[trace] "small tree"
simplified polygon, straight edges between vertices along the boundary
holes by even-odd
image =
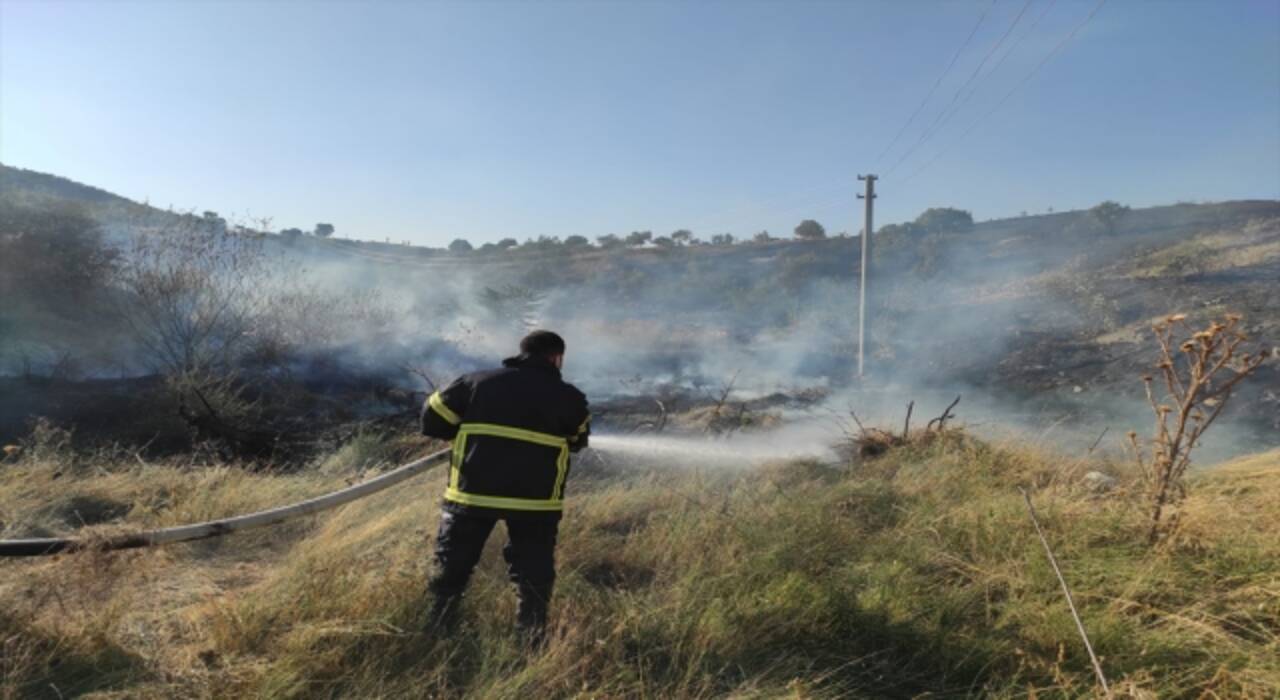
[[[803,220],[794,230],[795,239],[804,240],[818,240],[826,238],[826,233],[824,228],[821,224],[814,220]]]
[[[712,236],[711,243],[718,246],[730,246],[734,244],[735,240],[734,236],[728,232],[723,234],[717,234]]]
[[[449,251],[457,253],[463,253],[472,251],[474,249],[471,243],[464,239],[459,238],[453,240],[448,247]]]
[[[615,249],[625,245],[625,242],[618,236],[614,234],[606,234],[596,238],[598,244],[602,249],[609,250]]]
[[[1111,200],[1107,200],[1095,206],[1089,210],[1091,217],[1101,226],[1108,236],[1114,236],[1121,220],[1130,212],[1130,208]]]
[[[571,235],[565,238],[564,243],[565,246],[571,248],[581,248],[590,247],[590,242],[585,236],[579,235]]]
[[[760,243],[767,243],[775,240],[766,229],[754,234],[752,241]]]
[[[693,235],[691,231],[686,229],[680,229],[675,231],[670,235],[670,239],[677,245],[688,245],[693,239]]]
[[[497,242],[496,247],[501,250],[506,250],[517,247],[519,244],[516,239],[508,237],[509,238],[504,238]]]
[[[889,224],[881,227],[876,233],[876,238],[888,243],[892,240],[905,240],[922,238],[929,233],[928,231],[914,222],[906,222],[897,224]]]
[[[203,212],[201,219],[206,228],[218,233],[226,232],[227,228],[227,222],[225,218],[221,217],[214,211],[208,210]]]
[[[314,235],[318,237],[325,238],[331,237],[335,233],[335,229],[334,225],[327,223],[317,223],[314,230]]]
[[[626,245],[633,247],[640,247],[651,241],[653,238],[651,231],[634,231],[626,237]]]
[[[657,247],[665,249],[675,247],[676,244],[672,238],[665,236],[660,236],[652,240],[653,244]]]
[[[974,227],[974,221],[971,212],[955,208],[942,207],[928,209],[918,216],[914,223],[925,232],[933,234],[944,234],[965,233],[971,231]]]
[[[299,228],[287,228],[289,229],[284,229],[279,232],[280,236],[287,242],[292,243],[302,236],[304,232]]]

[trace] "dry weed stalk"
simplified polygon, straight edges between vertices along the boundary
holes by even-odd
[[[910,422],[914,407],[914,400],[908,403],[903,431],[900,436],[889,430],[873,427],[868,429],[851,409],[849,414],[859,430],[856,435],[846,429],[846,434],[852,444],[856,449],[856,454],[864,459],[880,456],[892,448],[915,443],[923,444],[944,433],[946,421],[956,416],[952,411],[962,398],[958,396],[946,408],[942,414],[930,420],[924,429],[911,433]]]
[[[1176,508],[1186,495],[1184,476],[1190,464],[1191,452],[1203,434],[1221,414],[1236,385],[1258,369],[1269,353],[1265,350],[1255,353],[1241,352],[1240,345],[1249,339],[1239,328],[1241,315],[1228,313],[1222,321],[1212,321],[1205,330],[1197,331],[1187,323],[1185,314],[1175,314],[1153,325],[1153,331],[1161,352],[1156,366],[1164,382],[1164,395],[1157,399],[1153,375],[1143,376],[1147,397],[1155,417],[1154,433],[1148,451],[1140,445],[1136,432],[1130,431],[1129,440],[1134,449],[1137,463],[1150,489],[1152,510],[1148,543],[1153,545],[1177,526]]]

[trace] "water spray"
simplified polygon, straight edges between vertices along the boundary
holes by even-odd
[[[825,440],[830,438],[815,424],[800,424],[781,431],[746,435],[741,434],[724,437],[643,434],[621,435],[599,434],[591,436],[591,448],[606,455],[617,456],[632,462],[656,465],[687,466],[702,466],[724,468],[740,468],[769,462],[802,459],[831,460],[834,455],[833,449]]]

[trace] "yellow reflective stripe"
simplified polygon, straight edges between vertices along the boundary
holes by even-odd
[[[445,494],[445,499],[465,505],[515,510],[546,511],[558,511],[563,509],[563,501],[559,499],[544,500],[512,498],[480,495],[463,492],[455,488],[449,488]]]
[[[451,459],[450,481],[449,488],[456,489],[459,484],[461,469],[465,448],[466,435],[460,431],[453,443],[453,449]]]
[[[558,501],[563,498],[563,486],[567,475],[569,450],[566,444],[561,449],[557,459],[557,477],[553,492],[552,499]]]
[[[570,442],[576,442],[588,428],[591,420],[590,414],[588,414],[586,418],[575,433],[576,434],[569,439]]]
[[[468,505],[515,510],[557,511],[562,509],[562,492],[568,469],[568,440],[562,437],[534,431],[493,424],[477,423],[466,423],[460,427],[454,443],[450,483],[445,495],[446,500]],[[462,491],[459,487],[462,463],[465,453],[465,443],[468,435],[485,435],[518,440],[551,447],[559,448],[556,463],[557,473],[551,499],[526,499],[474,494]]]
[[[566,438],[534,431],[493,424],[477,423],[466,423],[460,427],[459,433],[497,436],[554,447],[563,447],[567,442]]]
[[[438,390],[432,394],[428,400],[429,406],[446,421],[452,425],[457,425],[461,422],[461,418],[445,404]]]

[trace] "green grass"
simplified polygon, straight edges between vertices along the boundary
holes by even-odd
[[[891,451],[859,466],[793,462],[737,471],[638,470],[581,477],[563,525],[551,644],[540,654],[523,654],[511,630],[515,598],[504,578],[498,529],[468,594],[463,629],[450,641],[420,634],[423,590],[443,471],[284,530],[151,551],[0,563],[0,697],[94,695],[101,697],[814,697],[1087,696],[1096,692],[1091,668],[1016,487],[1029,487],[1117,694],[1141,697],[1274,697],[1280,685],[1280,488],[1280,454],[1204,476],[1194,485],[1177,539],[1156,552],[1144,547],[1145,511],[1131,487],[1097,498],[1075,486],[1087,464],[1016,444],[992,445],[956,433]],[[341,477],[318,474],[275,476],[120,464],[58,477],[60,499],[79,494],[138,504],[125,520],[146,526],[233,513],[296,499],[342,483]],[[47,455],[0,470],[0,514],[11,533],[55,491]],[[381,454],[375,445],[361,444],[358,455]]]

